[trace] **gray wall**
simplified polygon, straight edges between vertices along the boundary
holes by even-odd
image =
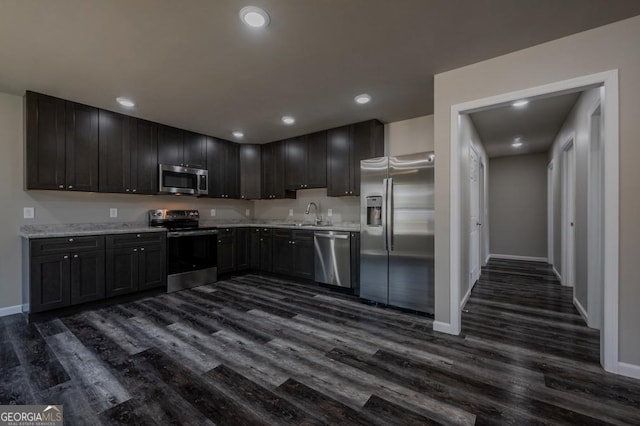
[[[450,189],[451,159],[450,151],[451,109],[454,105],[614,69],[619,70],[619,209],[619,297],[617,301],[619,317],[619,361],[640,366],[640,341],[636,327],[640,322],[640,291],[637,268],[640,245],[640,201],[639,194],[640,170],[636,164],[640,154],[638,139],[640,128],[638,116],[640,109],[640,55],[638,55],[637,42],[640,38],[640,16],[629,19],[559,39],[437,75],[434,80],[434,121],[435,149],[438,162],[436,169],[436,262],[435,317],[436,321],[446,324],[451,322],[450,279],[450,217],[451,195]]]
[[[489,162],[489,183],[490,235],[490,253],[498,255],[510,255],[542,258],[547,259],[547,154],[538,154],[491,158]]]
[[[210,214],[210,209],[215,207],[217,219],[243,219],[248,208],[253,215],[253,203],[246,201],[203,199],[169,196],[153,196],[45,191],[24,191],[23,175],[24,171],[23,150],[23,97],[0,93],[0,216],[2,220],[0,224],[0,309],[22,304],[21,289],[21,259],[19,229],[22,224],[41,224],[115,222],[146,222],[146,213],[149,208],[192,208],[199,209],[206,215]],[[23,219],[23,207],[35,207],[35,219]],[[109,219],[109,211],[111,207],[119,209],[119,218]]]
[[[561,230],[562,208],[562,190],[561,181],[563,170],[563,152],[568,141],[572,140],[574,144],[576,182],[575,207],[575,297],[586,311],[588,307],[588,283],[587,278],[589,261],[587,252],[589,228],[588,223],[588,168],[590,145],[590,113],[600,102],[600,92],[605,89],[596,88],[583,92],[555,139],[554,143],[547,160],[553,163],[552,182],[554,190],[554,213],[553,226],[554,246],[553,263],[560,274],[565,274],[562,270],[562,234]]]

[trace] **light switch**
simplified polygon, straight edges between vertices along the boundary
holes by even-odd
[[[116,208],[110,208],[109,212],[110,216],[110,218],[117,218],[118,216],[118,209]]]
[[[211,209],[210,211],[210,215],[211,217],[215,217],[216,215],[216,209]]]
[[[23,215],[25,219],[33,219],[35,216],[34,208],[32,207],[25,207],[23,210]]]
[[[293,216],[293,209],[289,209],[289,216]]]
[[[328,209],[327,214],[328,217],[332,217],[333,214],[332,209]]]

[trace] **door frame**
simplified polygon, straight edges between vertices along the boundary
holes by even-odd
[[[559,279],[562,278],[555,267],[554,250],[554,212],[555,202],[554,204],[553,177],[554,162],[553,159],[547,164],[547,263],[552,266],[554,272]]]
[[[481,268],[483,263],[482,254],[482,242],[481,227],[475,224],[477,235],[476,257],[475,262],[477,262],[478,268],[475,275],[471,267],[474,262],[472,255],[473,252],[471,239],[469,239],[469,283],[468,287],[470,292],[479,278]],[[473,143],[470,143],[469,147],[471,159],[471,150],[477,159],[477,182],[475,186],[477,190],[477,213],[478,211],[477,222],[482,223],[482,214],[481,207],[482,203],[480,198],[482,194],[480,172],[481,174],[481,156],[478,149],[474,145]],[[470,184],[469,201],[470,210],[468,220],[470,224],[471,212],[472,189]],[[471,170],[470,177],[470,183],[473,176]]]
[[[562,285],[574,288],[574,300],[575,298],[575,256],[576,252],[575,247],[575,220],[576,210],[575,206],[576,194],[576,164],[575,133],[572,132],[561,145],[561,160],[562,164],[560,177],[561,193],[561,221],[559,229],[561,233],[561,280]],[[573,206],[573,218],[569,218],[569,211],[570,201]],[[569,183],[573,186],[571,194],[571,200],[569,200]],[[568,225],[571,219],[574,226]],[[571,157],[569,157],[569,151],[571,151]],[[571,265],[568,263],[571,258]]]
[[[491,106],[508,104],[519,99],[545,95],[558,94],[600,86],[604,86],[606,96],[603,100],[602,107],[604,130],[603,152],[604,156],[604,177],[605,189],[604,203],[607,207],[604,219],[604,274],[605,278],[604,299],[603,355],[601,362],[605,370],[616,373],[620,370],[618,354],[619,326],[618,312],[619,300],[619,267],[618,263],[619,247],[619,85],[618,69],[569,79],[452,105],[450,112],[450,186],[451,195],[449,213],[450,217],[450,227],[449,240],[450,254],[449,271],[450,275],[449,314],[449,324],[441,321],[434,322],[434,329],[451,334],[461,334],[461,309],[459,305],[461,288],[461,267],[462,251],[467,249],[461,232],[465,214],[461,211],[462,201],[462,171],[465,166],[461,153],[461,142],[459,136],[459,127],[460,115]]]

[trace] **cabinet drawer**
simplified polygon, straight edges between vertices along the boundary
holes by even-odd
[[[145,233],[117,234],[106,236],[106,247],[109,249],[133,247],[137,247],[142,245],[157,244],[164,244],[166,239],[166,232],[149,232]]]
[[[314,232],[312,231],[293,231],[292,239],[298,241],[313,241],[314,237]]]
[[[68,237],[33,239],[30,243],[31,256],[56,254],[72,252],[100,250],[103,249],[105,245],[105,238],[102,236],[83,236],[79,237]]]
[[[285,229],[274,229],[272,232],[273,237],[276,238],[284,238],[291,239],[292,235],[292,231]]]
[[[223,237],[227,237],[235,235],[234,234],[234,228],[218,228],[218,236],[219,238]]]

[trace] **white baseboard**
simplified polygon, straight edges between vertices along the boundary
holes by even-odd
[[[489,261],[491,258],[491,254],[488,254],[486,257],[484,264],[486,265]]]
[[[560,282],[562,282],[562,277],[555,267],[554,265],[552,269],[554,273]]]
[[[439,321],[434,321],[433,326],[434,331],[435,331],[448,334],[456,335],[459,334],[455,331],[450,323],[446,323]]]
[[[589,323],[587,312],[575,296],[573,299],[573,303],[576,308],[580,314],[583,318],[586,324],[590,324]]]
[[[638,365],[621,362],[618,362],[618,369],[617,374],[637,379],[640,379],[640,366]]]
[[[10,306],[2,308],[0,308],[0,317],[11,315],[22,312],[22,305],[17,305],[13,306]]]
[[[475,283],[468,289],[468,290],[460,303],[460,310],[462,310],[470,297],[471,292]]]
[[[515,255],[497,254],[491,254],[490,253],[489,258],[501,259],[510,260],[519,260],[526,261],[543,262],[547,263],[548,259],[549,258],[543,257],[520,256]]]

